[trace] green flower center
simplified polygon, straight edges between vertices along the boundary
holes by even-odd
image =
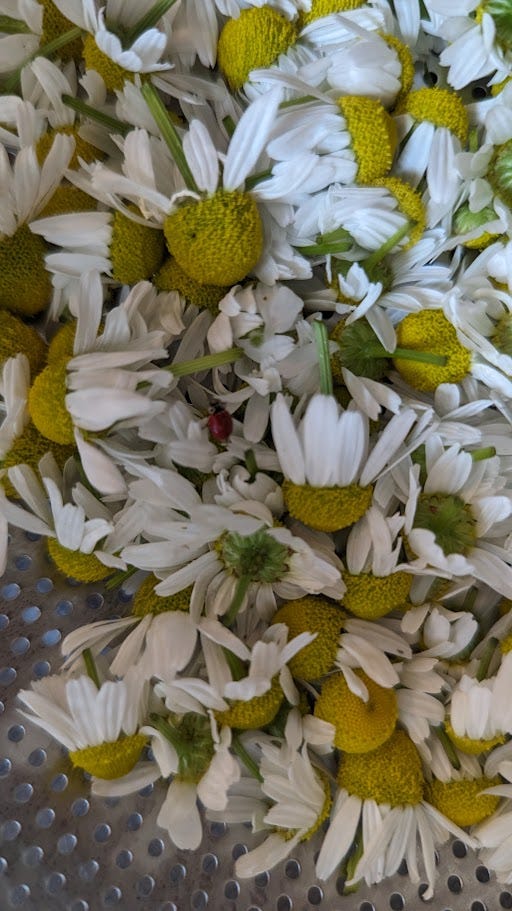
[[[247,577],[253,581],[264,583],[271,583],[281,579],[288,570],[290,554],[289,549],[269,535],[263,528],[250,535],[243,536],[235,532],[230,532],[221,537],[216,544],[216,548],[219,558],[224,564],[228,572],[239,577]]]
[[[475,544],[477,538],[476,531],[476,520],[472,513],[471,508],[455,495],[435,494],[422,494],[419,498],[414,521],[414,527],[427,529],[434,533],[436,542],[441,548],[446,556],[454,553],[467,554]]]

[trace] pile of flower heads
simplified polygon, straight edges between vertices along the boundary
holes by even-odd
[[[78,628],[63,641],[63,668],[19,693],[21,712],[62,743],[97,795],[127,795],[157,781],[162,803],[157,821],[177,848],[198,849],[204,819],[251,823],[259,845],[236,860],[235,876],[249,878],[272,866],[314,835],[319,880],[341,874],[349,887],[393,874],[405,858],[410,879],[435,885],[435,850],[453,834],[473,848],[503,883],[512,877],[512,0],[370,0],[10,0],[0,3],[0,340],[4,421],[0,428],[0,556],[4,566],[9,524],[45,537],[50,558],[65,576],[132,593],[131,613]]]

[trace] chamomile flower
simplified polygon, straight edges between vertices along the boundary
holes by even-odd
[[[316,865],[317,877],[327,879],[348,852],[361,824],[362,852],[349,885],[354,884],[363,879],[370,885],[396,872],[402,860],[406,859],[410,878],[414,883],[419,881],[417,853],[417,835],[421,832],[421,855],[428,887],[424,894],[427,899],[433,895],[435,876],[435,845],[444,843],[451,834],[473,847],[474,842],[467,834],[423,798],[424,780],[420,756],[416,747],[404,731],[397,730],[382,746],[363,754],[344,754],[337,775],[339,791],[331,815],[329,828],[323,842]]]
[[[417,468],[410,471],[411,489],[405,506],[406,522],[404,528],[410,548],[418,556],[411,565],[420,567],[433,566],[458,576],[474,576],[504,594],[512,591],[512,571],[493,541],[500,542],[500,525],[512,512],[512,503],[499,472],[499,459],[495,457],[478,460],[455,444],[446,450],[438,434],[432,434],[425,444],[426,478],[423,484],[419,485]]]
[[[21,690],[18,696],[28,711],[21,712],[27,719],[52,735],[70,751],[71,762],[76,766],[99,778],[112,779],[126,774],[136,763],[148,739],[141,731],[141,726],[147,710],[148,687],[135,671],[131,671],[122,679],[113,681],[107,680],[97,685],[90,677],[82,675],[74,679],[67,679],[63,676],[52,676],[33,682],[31,690]]]
[[[512,727],[512,716],[509,696],[512,671],[512,654],[508,653],[503,659],[495,677],[479,680],[464,674],[452,690],[449,708],[449,722],[448,733],[455,744],[461,751],[473,754],[478,754],[489,750],[496,745],[504,742]]]
[[[283,492],[286,506],[292,516],[321,531],[336,531],[353,524],[366,513],[372,502],[373,482],[395,457],[401,458],[401,448],[414,423],[411,411],[404,410],[393,417],[374,445],[370,449],[368,419],[360,410],[352,406],[342,412],[333,396],[318,394],[311,398],[300,424],[296,426],[283,396],[279,394],[272,406],[271,417],[274,443],[285,478]],[[331,435],[327,442],[326,433]]]

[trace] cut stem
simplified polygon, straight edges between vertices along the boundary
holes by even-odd
[[[258,781],[262,782],[263,778],[260,773],[257,763],[252,759],[241,742],[238,735],[234,734],[232,738],[231,748],[248,770]]]
[[[474,462],[486,460],[487,459],[496,456],[496,449],[492,446],[484,447],[474,450],[470,452],[471,457]]]
[[[155,120],[188,189],[193,192],[199,194],[199,189],[191,172],[183,150],[181,139],[169,116],[168,112],[156,89],[150,82],[146,82],[141,88],[141,92],[152,115]]]
[[[31,30],[27,24],[22,20],[16,19],[7,15],[0,15],[0,32],[7,34],[11,34],[30,33]]]
[[[225,625],[230,626],[234,621],[242,605],[249,587],[252,581],[250,575],[244,575],[239,577],[236,586],[234,595],[230,606],[227,612],[222,619]]]
[[[247,669],[243,661],[236,655],[224,646],[222,650],[226,660],[234,682],[240,680],[247,676]]]
[[[443,725],[440,725],[433,728],[434,731],[441,744],[450,763],[454,769],[459,770],[461,767],[460,761],[458,757],[454,746],[449,738]]]
[[[297,246],[297,248],[303,254],[312,256],[334,254],[345,252],[352,246],[353,240],[352,236],[344,228],[340,227],[332,231],[317,235],[315,240],[315,244],[303,246]]]
[[[408,221],[392,235],[376,250],[362,262],[362,264],[368,276],[371,277],[371,272],[374,267],[381,262],[384,257],[408,234],[413,226],[412,221]]]
[[[98,690],[101,685],[97,670],[90,648],[86,648],[82,653],[83,658],[87,674],[94,683]]]
[[[333,384],[330,359],[328,331],[326,325],[321,320],[315,320],[314,325],[315,337],[320,374],[320,392],[326,395],[333,395]]]
[[[64,104],[83,116],[94,121],[107,128],[110,132],[117,133],[124,136],[134,127],[100,111],[88,104],[82,100],[67,94],[61,96]]]
[[[74,27],[36,50],[16,69],[6,81],[3,87],[3,94],[10,94],[18,88],[21,73],[25,66],[38,56],[49,57],[54,53],[81,36],[82,30],[78,27]]]
[[[156,26],[159,21],[162,17],[174,4],[177,0],[158,0],[135,24],[126,34],[123,43],[128,50],[134,42],[146,31]]]
[[[237,361],[243,353],[242,349],[238,348],[233,348],[214,354],[206,355],[195,359],[175,364],[170,365],[166,368],[171,371],[174,377],[182,377],[228,364]]]
[[[315,96],[309,95],[305,95],[297,98],[291,99],[286,100],[280,103],[279,108],[284,109],[293,106],[306,103],[317,100]]]
[[[104,584],[105,589],[110,591],[122,586],[123,583],[138,571],[138,567],[131,567],[126,570],[120,570],[110,576]]]
[[[498,639],[491,637],[487,642],[476,673],[476,678],[479,683],[486,678],[491,660],[498,644]]]

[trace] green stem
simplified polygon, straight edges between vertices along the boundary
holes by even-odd
[[[291,99],[286,100],[280,103],[279,108],[281,109],[285,109],[292,106],[306,103],[317,100],[315,96],[309,95],[305,95],[297,98]]]
[[[242,744],[238,735],[234,734],[232,738],[231,748],[238,757],[250,772],[258,781],[262,782],[263,778],[260,773],[257,763],[252,759],[245,748]]]
[[[82,653],[86,669],[87,674],[93,682],[98,690],[101,685],[97,670],[90,648],[86,648]]]
[[[492,636],[487,642],[476,673],[476,678],[479,683],[486,678],[491,660],[498,644],[498,640]]]
[[[6,15],[0,15],[0,32],[7,34],[11,34],[30,33],[30,28],[25,22]]]
[[[363,840],[361,827],[359,827],[358,832],[355,838],[353,851],[348,858],[346,864],[346,879],[350,881],[354,877],[358,863],[362,856],[363,852]],[[350,894],[356,892],[359,887],[359,880],[350,886],[345,886],[344,890],[344,894]]]
[[[245,461],[246,467],[250,475],[250,481],[254,481],[259,469],[258,468],[254,452],[251,448],[245,451]]]
[[[470,452],[471,457],[474,462],[486,460],[487,459],[496,456],[496,449],[492,446],[484,447],[474,450]]]
[[[467,612],[473,613],[474,607],[478,593],[478,589],[472,585],[468,590],[465,596],[461,609]]]
[[[14,92],[18,87],[21,74],[23,68],[38,56],[49,57],[54,53],[81,36],[82,30],[78,27],[74,27],[36,50],[25,60],[7,80],[3,87],[3,93],[10,94]]]
[[[123,583],[138,571],[138,567],[131,567],[126,570],[120,570],[109,577],[104,584],[104,588],[109,591],[110,591],[122,586]]]
[[[448,360],[446,356],[434,354],[430,352],[420,351],[398,347],[393,352],[389,351],[379,344],[373,344],[365,349],[365,355],[370,357],[381,358],[401,359],[440,366],[445,366]]]
[[[344,228],[340,227],[332,231],[317,235],[314,245],[298,246],[297,248],[302,254],[311,256],[333,254],[345,252],[352,246],[353,240],[352,236]]]
[[[142,94],[151,113],[156,122],[188,189],[199,194],[199,189],[191,172],[183,150],[181,139],[175,127],[170,118],[169,113],[154,86],[149,82],[145,82],[141,89]]]
[[[234,347],[218,353],[207,355],[191,360],[169,365],[167,369],[171,371],[174,377],[181,377],[200,372],[204,370],[210,370],[216,367],[235,362],[240,358],[243,353],[242,349]]]
[[[412,226],[412,221],[408,221],[392,235],[376,250],[365,260],[362,263],[367,274],[371,278],[371,271],[396,245],[400,241],[408,234]]]
[[[245,180],[245,189],[249,190],[264,180],[265,180],[272,176],[272,169],[267,169],[249,177]]]
[[[314,323],[315,339],[320,372],[320,392],[326,395],[333,395],[333,384],[330,360],[329,343],[327,328],[323,322],[315,319]]]
[[[236,125],[233,119],[230,115],[226,115],[222,120],[224,126],[229,137],[231,138],[236,128]]]
[[[222,619],[225,625],[229,626],[233,623],[242,604],[252,579],[249,575],[244,575],[239,577],[236,586],[234,595],[230,606],[227,612]]]
[[[454,746],[448,736],[443,725],[440,725],[433,728],[434,732],[439,740],[452,767],[457,770],[461,769],[461,765]]]
[[[65,105],[87,118],[92,120],[107,128],[111,132],[118,133],[124,136],[134,127],[117,119],[116,117],[108,115],[96,109],[82,100],[67,94],[62,94],[62,100]]]
[[[135,24],[125,35],[124,45],[128,50],[134,42],[146,31],[156,26],[159,21],[162,17],[174,4],[177,0],[158,0]]]
[[[232,676],[233,680],[237,681],[242,679],[247,676],[247,669],[243,661],[236,655],[227,648],[223,647],[222,651],[225,657]]]

